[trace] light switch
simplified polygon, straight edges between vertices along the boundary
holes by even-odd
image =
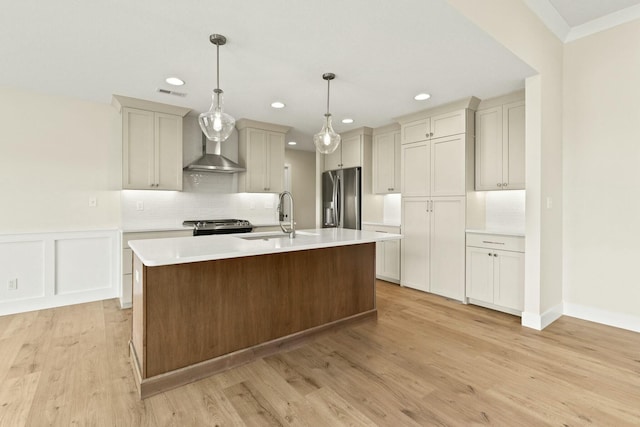
[[[552,209],[553,205],[553,201],[551,197],[547,197],[546,200],[546,205],[547,209]]]
[[[136,204],[136,209],[137,211],[141,211],[144,210],[144,205],[143,201],[137,201]]]

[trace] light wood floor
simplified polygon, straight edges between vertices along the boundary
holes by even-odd
[[[0,426],[141,426],[288,425],[335,426],[339,425],[442,426],[496,425],[501,426],[640,426],[640,334],[569,318],[560,319],[541,333],[521,327],[517,317],[463,304],[378,281],[379,320],[365,322],[328,333],[295,348],[143,401],[137,399],[126,347],[130,332],[130,310],[119,310],[113,300],[0,317]]]

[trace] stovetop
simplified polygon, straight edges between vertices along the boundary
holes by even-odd
[[[252,224],[247,220],[235,219],[212,219],[210,220],[188,220],[183,222],[183,226],[190,226],[194,227],[193,235],[216,234],[221,234],[241,232],[250,232],[253,228]]]

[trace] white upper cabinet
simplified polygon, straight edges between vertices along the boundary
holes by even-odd
[[[124,189],[155,190],[182,190],[182,147],[183,143],[182,128],[183,117],[191,110],[184,108],[114,95],[113,104],[120,110],[122,117],[123,180],[121,185]]]
[[[525,189],[525,103],[523,101],[503,105],[503,146],[506,150],[503,147],[503,177],[505,178],[503,184],[503,189]]]
[[[401,147],[401,175],[402,197],[421,197],[430,196],[431,190],[431,171],[430,167],[431,149],[431,144],[428,140],[409,144],[403,144]]]
[[[281,193],[284,189],[284,159],[285,135],[289,128],[284,126],[242,119],[237,122],[237,127],[239,131],[239,163],[246,168],[246,172],[239,173],[238,183],[240,192],[265,193]]]
[[[439,138],[453,135],[464,134],[466,131],[466,109],[460,109],[454,111],[422,118],[402,124],[402,144],[412,143],[424,140]]]
[[[372,129],[367,127],[363,127],[341,134],[341,142],[335,151],[330,154],[324,155],[324,171],[357,167],[361,167],[364,165],[365,151],[370,150]]]
[[[399,193],[401,189],[401,177],[400,166],[401,162],[400,137],[400,128],[397,124],[393,126],[374,130],[373,135],[373,171],[372,175],[373,179],[373,193],[380,194]]]
[[[475,189],[479,191],[494,190],[516,190],[525,188],[525,100],[512,100],[522,96],[519,92],[514,95],[509,95],[484,102],[476,113],[476,172]]]
[[[409,144],[402,144],[401,149],[401,157],[402,197],[443,196],[460,196],[465,195],[466,181],[466,148],[467,138],[462,134],[449,137],[441,138],[430,141],[426,140]]]

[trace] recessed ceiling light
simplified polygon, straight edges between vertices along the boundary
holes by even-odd
[[[271,104],[272,107],[277,109],[281,109],[285,107],[285,104],[281,102],[277,101],[272,103]]]
[[[350,124],[354,122],[354,120],[350,118],[346,118],[341,121],[344,124]]]
[[[174,86],[180,86],[184,85],[185,82],[181,79],[176,77],[169,77],[165,79],[166,83],[167,83]]]
[[[288,144],[289,145],[293,146],[298,144],[296,143],[298,142],[293,141],[289,141]]]
[[[419,93],[421,94],[417,94],[414,98],[416,100],[421,101],[429,99],[431,96],[430,94],[424,93]]]

